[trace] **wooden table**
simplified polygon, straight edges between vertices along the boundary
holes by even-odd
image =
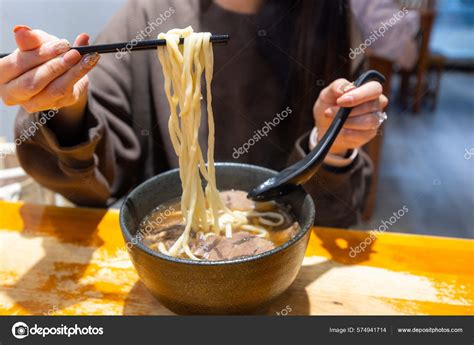
[[[99,315],[155,315],[172,314],[150,295],[139,280],[125,250],[118,222],[118,211],[48,207],[28,204],[0,202],[0,315],[23,314],[50,315],[78,314]],[[445,315],[474,314],[474,241],[469,240],[386,233],[380,234],[360,253],[351,258],[349,252],[370,236],[368,232],[323,228],[314,228],[303,267],[291,288],[274,302],[268,314],[279,313],[293,315],[320,314],[441,314]]]

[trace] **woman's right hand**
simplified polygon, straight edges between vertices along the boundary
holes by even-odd
[[[83,114],[87,101],[88,78],[87,74],[98,62],[100,55],[95,53],[83,56],[76,50],[69,50],[71,45],[65,40],[61,40],[40,30],[32,30],[25,26],[17,26],[14,30],[16,42],[18,47],[11,55],[0,59],[0,97],[7,106],[20,105],[29,113],[52,109],[71,108],[77,114]],[[88,34],[80,34],[73,45],[78,46],[88,45],[89,38]]]

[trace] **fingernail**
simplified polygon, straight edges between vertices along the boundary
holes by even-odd
[[[70,50],[63,55],[63,60],[67,65],[71,66],[77,63],[81,58],[81,56],[79,52],[75,50]]]
[[[354,102],[354,97],[351,95],[344,95],[338,99],[338,103],[348,103],[352,104],[353,100]]]
[[[13,32],[16,33],[21,30],[31,31],[31,28],[27,26],[23,25],[18,25],[14,27]]]
[[[329,109],[325,110],[324,114],[328,117],[332,117],[334,114],[331,108],[327,108]]]
[[[100,54],[96,53],[92,53],[85,55],[83,58],[83,63],[91,67],[95,66],[99,60],[100,58]]]
[[[56,54],[60,54],[65,52],[69,50],[70,49],[70,45],[68,41],[64,39],[56,41],[55,41],[48,43],[48,45]]]

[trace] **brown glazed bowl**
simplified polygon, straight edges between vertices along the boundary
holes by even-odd
[[[255,256],[223,261],[199,261],[170,257],[154,251],[142,244],[137,233],[140,223],[145,216],[159,205],[172,199],[180,197],[182,191],[178,170],[174,169],[151,178],[133,190],[126,199],[120,211],[120,226],[132,261],[142,281],[147,288],[164,306],[179,314],[249,314],[262,309],[289,287],[297,276],[304,257],[315,215],[314,203],[311,197],[301,188],[281,200],[290,205],[302,229],[291,241],[272,250]],[[216,163],[216,177],[219,190],[239,189],[247,191],[270,177],[274,176],[276,172],[262,167],[235,163]]]

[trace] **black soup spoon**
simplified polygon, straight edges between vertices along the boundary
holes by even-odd
[[[247,197],[255,201],[269,201],[285,195],[296,189],[296,187],[306,182],[318,171],[336,138],[350,114],[352,108],[340,108],[329,128],[321,140],[313,150],[301,160],[262,183],[249,192]],[[373,70],[369,70],[358,77],[354,83],[355,87],[359,87],[369,81],[376,80],[381,83],[385,83],[385,77],[377,71]]]

